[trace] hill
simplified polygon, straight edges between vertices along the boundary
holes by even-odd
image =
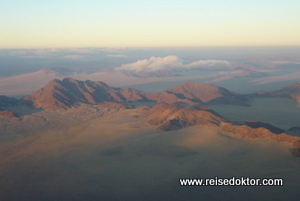
[[[230,91],[224,88],[208,84],[202,83],[198,83],[187,81],[187,82],[180,84],[168,89],[164,90],[159,96],[156,100],[159,102],[165,102],[166,97],[172,95],[176,97],[177,99],[181,99],[183,101],[177,101],[175,102],[197,103],[220,104],[245,105],[244,106],[248,105],[247,102],[247,98],[235,92]],[[172,103],[169,100],[168,103]]]
[[[300,137],[288,135],[285,131],[270,124],[256,121],[236,122],[230,120],[223,117],[211,109],[200,105],[194,106],[183,107],[178,104],[169,104],[163,103],[152,107],[152,108],[147,111],[146,116],[149,120],[148,119],[148,124],[155,126],[159,129],[166,131],[177,130],[186,127],[200,125],[208,126],[219,127],[220,131],[226,134],[238,136],[249,139],[262,139],[266,138],[274,140],[274,141],[292,144],[294,148],[291,150],[292,154],[296,156],[300,156]]]
[[[297,83],[293,83],[279,90],[271,91],[273,92],[261,91],[248,95],[251,97],[259,98],[270,97],[278,97],[287,98],[291,98],[295,99],[298,103],[300,106],[300,82],[295,82]]]
[[[152,107],[149,111],[149,118],[151,119],[147,122],[151,125],[158,126],[159,129],[167,131],[180,129],[181,128],[190,126],[199,125],[219,126],[221,122],[229,122],[229,120],[221,116],[209,108],[198,105],[191,106],[187,107],[183,107],[178,104],[174,104],[168,105],[170,104],[163,103]]]

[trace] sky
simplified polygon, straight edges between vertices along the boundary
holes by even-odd
[[[73,47],[191,47],[214,46],[300,46],[300,0],[254,0],[250,1],[230,0],[151,0],[65,0],[61,1],[53,0],[0,0],[0,49],[13,48],[53,48],[58,47],[62,48]]]

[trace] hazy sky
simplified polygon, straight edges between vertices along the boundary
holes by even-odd
[[[291,46],[300,45],[300,0],[254,0],[250,1],[232,0],[150,0],[65,0],[61,1],[51,0],[0,0],[0,48],[34,48],[57,47],[115,47],[126,46],[130,47],[195,46],[269,46],[284,45]]]

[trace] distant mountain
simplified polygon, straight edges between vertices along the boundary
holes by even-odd
[[[24,74],[7,77],[0,79],[0,94],[12,96],[22,96],[27,95],[33,93],[37,90],[39,89],[50,81],[58,77],[61,77],[59,73],[48,67],[47,67],[35,72]]]
[[[3,106],[14,106],[19,103],[19,100],[15,98],[11,98],[3,95],[0,95],[0,107]]]
[[[230,91],[224,88],[215,86],[208,84],[202,83],[198,83],[187,81],[187,82],[177,85],[169,89],[164,90],[155,100],[159,102],[164,102],[171,103],[175,102],[198,103],[223,104],[242,105],[247,105],[247,98],[235,92]],[[172,101],[173,99],[169,101],[165,101],[169,95],[174,95],[177,99],[176,101]],[[182,101],[177,101],[181,99]]]
[[[49,67],[45,67],[39,71],[43,72],[45,74],[53,74],[54,76],[58,76],[61,74],[59,73],[53,69]]]
[[[295,82],[297,83],[293,83],[279,90],[272,91],[272,92],[261,91],[248,95],[251,97],[261,98],[262,97],[276,97],[291,98],[296,99],[300,106],[300,82]]]
[[[254,70],[247,69],[242,67],[238,67],[228,73],[228,75],[229,75],[233,77],[246,77],[259,78],[268,76],[268,74],[267,73]]]
[[[291,128],[287,130],[287,133],[291,135],[298,136],[300,137],[300,127],[298,127],[294,126],[296,127],[291,127]]]
[[[300,82],[296,82],[298,83],[293,83],[289,85],[288,86],[276,91],[271,92],[271,96],[289,97],[296,99],[296,100],[298,100],[296,101],[300,103]]]

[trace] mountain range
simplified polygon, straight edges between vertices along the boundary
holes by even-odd
[[[207,105],[212,104],[223,104],[234,105],[249,106],[248,102],[249,98],[280,97],[295,98],[300,104],[300,82],[291,84],[282,89],[270,92],[262,91],[252,94],[239,94],[221,87],[203,83],[197,83],[188,81],[170,88],[166,89],[159,93],[147,93],[131,88],[121,89],[123,88],[112,87],[103,82],[86,80],[87,81],[79,81],[71,77],[67,77],[62,80],[54,79],[49,82],[42,88],[38,90],[34,93],[19,100],[14,98],[10,98],[5,96],[0,96],[0,107],[18,104],[31,104],[36,108],[41,108],[49,111],[62,110],[68,109],[74,106],[78,106],[82,104],[97,104],[105,102],[115,102],[120,103],[138,101],[145,102],[184,103],[192,105],[197,104]]]
[[[80,81],[70,77],[68,77],[61,80],[55,79],[46,84],[45,86],[34,93],[23,98],[22,101],[28,101],[36,108],[42,108],[49,111],[54,110],[64,110],[82,104],[97,104],[109,101],[123,103],[121,102],[142,101],[161,102],[170,103],[174,103],[178,102],[190,104],[206,103],[207,104],[221,104],[244,105],[248,105],[247,103],[248,99],[244,96],[221,87],[217,87],[209,84],[200,83],[196,83],[189,81],[186,82],[165,90],[160,93],[147,93],[131,88],[122,89],[120,88],[112,87],[103,82],[96,82],[87,80],[85,81]]]
[[[211,109],[207,107],[202,106],[202,104],[222,104],[247,105],[248,98],[235,92],[230,91],[224,88],[202,83],[196,83],[189,81],[165,90],[160,93],[147,93],[131,88],[123,89],[110,86],[103,82],[83,81],[76,80],[70,77],[61,80],[55,79],[51,81],[45,86],[34,93],[19,100],[14,98],[10,98],[5,96],[0,96],[0,117],[5,117],[12,118],[20,115],[14,113],[8,108],[22,106],[38,108],[48,111],[64,111],[73,108],[79,108],[84,105],[89,107],[102,105],[101,107],[125,109],[131,109],[135,107],[124,107],[121,103],[138,101],[141,102],[163,102],[152,107],[144,106],[141,110],[141,118],[146,118],[148,124],[156,127],[161,130],[167,131],[176,130],[186,127],[199,125],[204,126],[212,126],[217,128],[223,133],[230,135],[237,135],[244,138],[257,139],[268,138],[280,142],[289,143],[294,145],[292,152],[296,156],[300,155],[299,137],[289,135],[283,130],[272,125],[263,122],[253,121],[235,122],[220,115]],[[295,83],[281,90],[268,93],[270,97],[276,96],[291,97],[297,97],[299,83]],[[185,107],[180,103],[191,104]]]
[[[212,104],[223,104],[234,105],[249,106],[249,98],[279,97],[294,98],[300,103],[300,82],[291,84],[279,90],[273,91],[272,92],[260,91],[253,94],[239,94],[221,87],[203,83],[197,83],[188,81],[170,88],[166,89],[159,93],[146,93],[142,91],[131,88],[121,89],[123,88],[112,87],[103,82],[86,80],[87,81],[79,81],[71,77],[67,77],[62,80],[54,79],[49,82],[42,88],[36,91],[36,92],[21,99],[10,98],[5,96],[0,96],[0,109],[4,106],[11,106],[21,104],[33,105],[36,108],[41,108],[50,111],[65,110],[83,104],[97,104],[107,102],[115,102],[119,103],[139,101],[141,102],[174,103],[184,103],[192,105],[197,104],[207,105]]]

